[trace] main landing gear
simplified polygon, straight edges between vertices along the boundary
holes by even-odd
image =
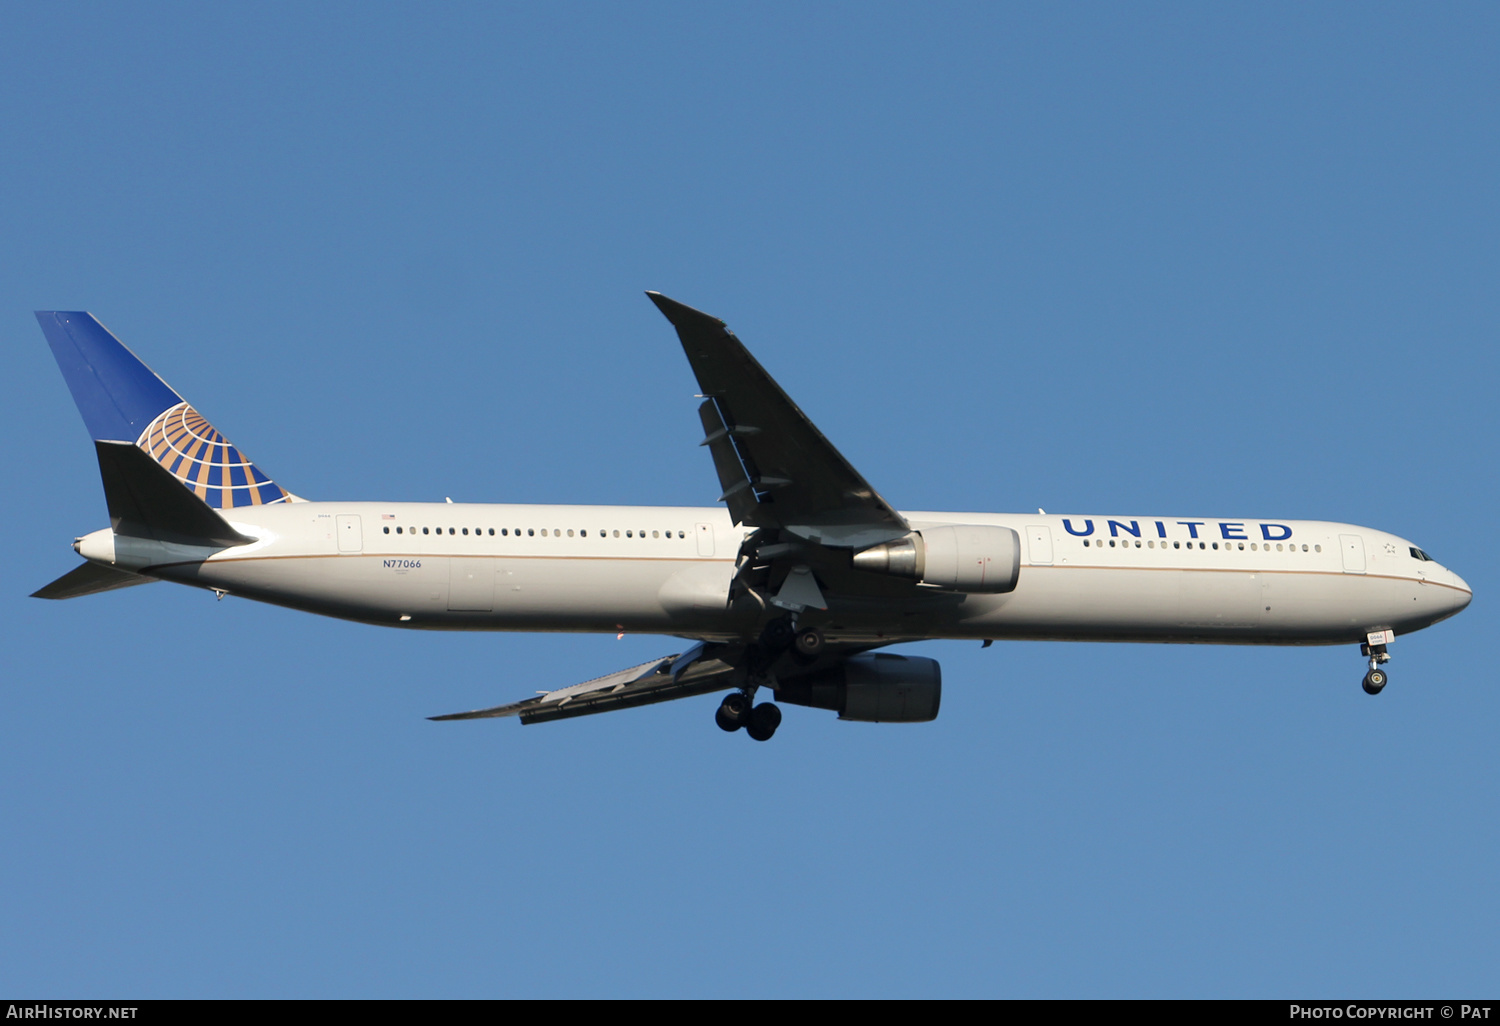
[[[742,728],[755,741],[766,741],[772,737],[781,723],[782,714],[777,705],[768,702],[754,705],[754,696],[759,684],[769,684],[774,680],[778,662],[788,653],[803,664],[812,663],[825,653],[825,636],[814,626],[799,631],[795,615],[777,616],[765,624],[756,644],[750,646],[750,683],[742,690],[731,693],[724,698],[715,715],[715,722],[724,731],[733,732]]]
[[[825,638],[815,626],[799,631],[794,617],[782,616],[768,622],[761,632],[760,644],[767,653],[774,656],[790,648],[800,657],[806,660],[816,659],[823,651]]]
[[[727,732],[734,732],[743,727],[751,738],[757,741],[767,741],[773,736],[782,719],[782,714],[778,706],[770,702],[752,706],[753,698],[744,692],[736,691],[726,696],[715,714],[715,720],[718,726]]]
[[[1361,654],[1369,658],[1369,669],[1362,682],[1363,691],[1371,695],[1378,694],[1388,683],[1388,674],[1380,667],[1391,659],[1384,644],[1361,643]]]

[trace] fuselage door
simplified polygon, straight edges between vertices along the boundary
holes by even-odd
[[[1366,573],[1366,560],[1362,537],[1358,535],[1342,534],[1340,538],[1344,573]]]
[[[341,514],[336,517],[336,531],[338,542],[338,548],[341,553],[358,553],[362,551],[362,534],[361,519],[359,515]]]
[[[696,527],[697,551],[700,556],[714,556],[715,546],[713,524],[699,523]]]
[[[1052,539],[1049,525],[1029,525],[1027,529],[1028,544],[1030,561],[1031,565],[1051,565],[1053,561]]]

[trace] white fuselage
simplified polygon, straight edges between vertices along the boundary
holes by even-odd
[[[725,606],[741,543],[748,533],[720,508],[299,502],[224,510],[229,523],[256,542],[214,552],[133,547],[103,531],[79,541],[87,558],[235,595],[371,624],[430,629],[662,633],[717,641],[752,637],[763,617],[754,601]],[[1411,542],[1369,528],[1326,522],[906,512],[914,529],[945,524],[993,525],[1014,528],[1023,542],[1018,584],[1009,594],[961,594],[862,572],[859,600],[829,599],[829,610],[816,614],[829,640],[876,644],[920,638],[1004,638],[1281,644],[1354,643],[1377,629],[1408,633],[1455,614],[1471,600],[1470,588],[1446,567],[1413,555]]]

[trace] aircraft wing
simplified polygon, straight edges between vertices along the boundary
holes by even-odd
[[[712,651],[703,643],[682,653],[657,659],[583,683],[543,693],[522,701],[480,710],[430,717],[434,721],[462,720],[516,716],[525,724],[575,717],[689,697],[735,687],[743,671],[736,665],[739,661],[721,645],[714,646]]]
[[[908,523],[860,475],[778,385],[721,320],[653,292],[646,294],[675,328],[706,400],[699,412],[726,503],[736,523],[778,530],[803,541],[832,548],[862,548],[903,537],[911,531]]]

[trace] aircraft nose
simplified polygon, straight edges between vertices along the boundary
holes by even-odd
[[[1453,572],[1449,571],[1451,582],[1455,590],[1452,597],[1452,606],[1450,615],[1455,614],[1468,606],[1472,599],[1472,590],[1463,579]]]

